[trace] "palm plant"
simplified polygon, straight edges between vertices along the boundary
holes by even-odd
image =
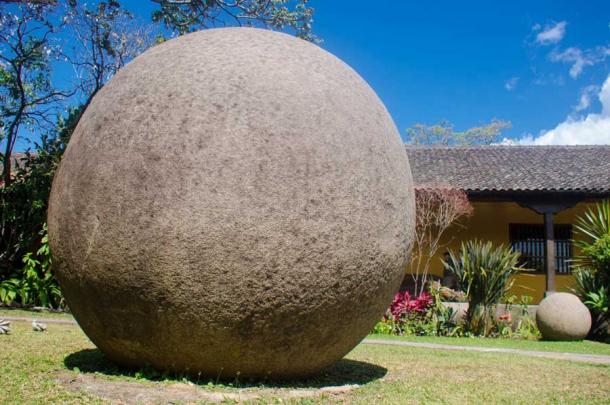
[[[578,219],[574,227],[575,233],[581,237],[573,241],[574,245],[579,248],[579,253],[573,261],[575,268],[574,272],[575,284],[573,290],[589,308],[592,314],[593,322],[590,337],[602,340],[607,339],[610,316],[609,308],[610,304],[610,200],[605,200],[593,207],[588,209],[583,216]]]
[[[449,250],[449,261],[443,262],[446,268],[454,274],[468,298],[469,306],[466,316],[466,325],[469,331],[478,335],[489,335],[494,326],[495,305],[507,294],[513,283],[511,276],[521,269],[518,265],[520,254],[502,245],[494,248],[491,242],[484,242],[476,240],[461,243],[459,255]]]
[[[593,208],[589,208],[582,217],[579,217],[574,227],[575,233],[581,237],[574,241],[574,245],[579,248],[581,253],[575,257],[574,265],[579,268],[585,268],[606,273],[605,277],[610,273],[610,200],[604,200]]]

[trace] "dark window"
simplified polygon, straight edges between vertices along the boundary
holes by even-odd
[[[544,226],[541,224],[509,224],[509,234],[511,246],[513,250],[521,252],[521,263],[524,267],[535,270],[539,272],[545,272],[545,249]],[[558,224],[554,226],[554,231],[556,254],[556,268],[558,274],[569,274],[571,271],[570,266],[570,262],[572,258],[572,226],[568,224]]]

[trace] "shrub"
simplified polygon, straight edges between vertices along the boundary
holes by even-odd
[[[4,303],[18,304],[24,306],[59,306],[63,305],[59,290],[50,268],[51,259],[45,239],[46,231],[45,227],[48,201],[52,180],[68,141],[80,115],[81,108],[69,110],[65,117],[59,117],[56,127],[41,137],[40,143],[35,143],[35,153],[26,153],[17,168],[10,184],[0,184],[0,301]],[[8,158],[0,154],[0,160]]]
[[[37,305],[49,308],[63,308],[65,305],[59,286],[51,271],[51,263],[52,261],[49,249],[46,225],[41,233],[42,238],[40,247],[35,254],[30,253],[26,253],[23,259],[23,267],[19,273],[13,278],[4,281],[0,283],[0,302],[6,305],[11,305],[16,301],[23,306],[33,306]]]
[[[521,269],[518,265],[520,254],[502,246],[494,248],[491,242],[474,241],[462,242],[459,256],[449,250],[449,261],[443,262],[446,268],[456,276],[459,284],[468,298],[469,306],[466,316],[466,329],[473,334],[487,336],[493,332],[495,324],[495,314],[496,304],[505,296],[512,285],[511,276]]]
[[[513,295],[506,299],[504,314],[497,317],[495,330],[497,334],[504,337],[527,339],[535,339],[540,338],[541,334],[536,324],[535,318],[530,314],[528,306],[534,301],[531,296],[523,295],[518,300],[517,296]],[[518,308],[516,320],[513,320],[512,309],[516,304]]]
[[[595,208],[589,208],[582,217],[578,218],[575,227],[575,232],[582,238],[573,241],[574,245],[580,249],[581,253],[575,257],[574,263],[576,267],[589,269],[600,273],[599,276],[606,286],[610,283],[610,200],[604,200],[603,202],[596,204]]]
[[[395,294],[395,296],[389,310],[394,320],[398,320],[406,316],[424,314],[432,303],[430,295],[425,292],[413,300],[409,292],[405,291],[404,293],[399,292]]]
[[[462,329],[454,323],[455,316],[453,309],[443,306],[439,290],[430,289],[430,293],[424,292],[417,297],[413,298],[409,292],[400,292],[395,295],[394,299],[383,320],[376,325],[372,332],[379,334],[410,335],[451,336],[458,334]]]
[[[608,332],[610,319],[610,200],[606,200],[585,212],[584,216],[580,217],[575,225],[575,231],[581,238],[574,241],[574,245],[578,247],[580,252],[575,258],[574,262],[575,268],[574,272],[575,282],[574,291],[591,311],[593,323],[589,338],[600,340],[606,340],[610,337]]]
[[[376,324],[371,333],[375,334],[390,335],[399,335],[399,329],[394,320],[390,318],[384,318]]]
[[[601,236],[592,243],[582,247],[582,255],[590,259],[591,267],[607,275],[610,264],[610,234],[606,234]]]

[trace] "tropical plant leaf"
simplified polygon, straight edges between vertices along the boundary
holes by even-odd
[[[487,335],[493,325],[493,316],[495,312],[495,305],[506,296],[513,283],[511,276],[523,268],[518,265],[520,254],[502,245],[494,248],[491,242],[484,242],[477,240],[462,242],[459,254],[449,251],[449,261],[443,261],[446,268],[456,276],[459,284],[468,297],[469,303],[469,308],[466,315],[468,325],[470,332],[482,335]]]

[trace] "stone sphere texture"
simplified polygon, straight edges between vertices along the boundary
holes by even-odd
[[[228,28],[196,32],[153,47],[123,68],[95,97],[78,124],[53,183],[49,209],[49,236],[59,281],[72,312],[87,335],[111,360],[127,366],[144,366],[230,378],[237,373],[246,376],[296,377],[314,373],[343,357],[366,335],[385,311],[405,272],[414,231],[414,193],[407,155],[393,121],[374,91],[348,66],[316,45],[281,33],[251,28]]]
[[[590,330],[592,322],[590,313],[588,309],[580,300],[577,296],[567,293],[553,293],[542,300],[536,312],[536,321],[544,339],[549,340],[567,341],[576,340],[581,340],[586,337]]]

